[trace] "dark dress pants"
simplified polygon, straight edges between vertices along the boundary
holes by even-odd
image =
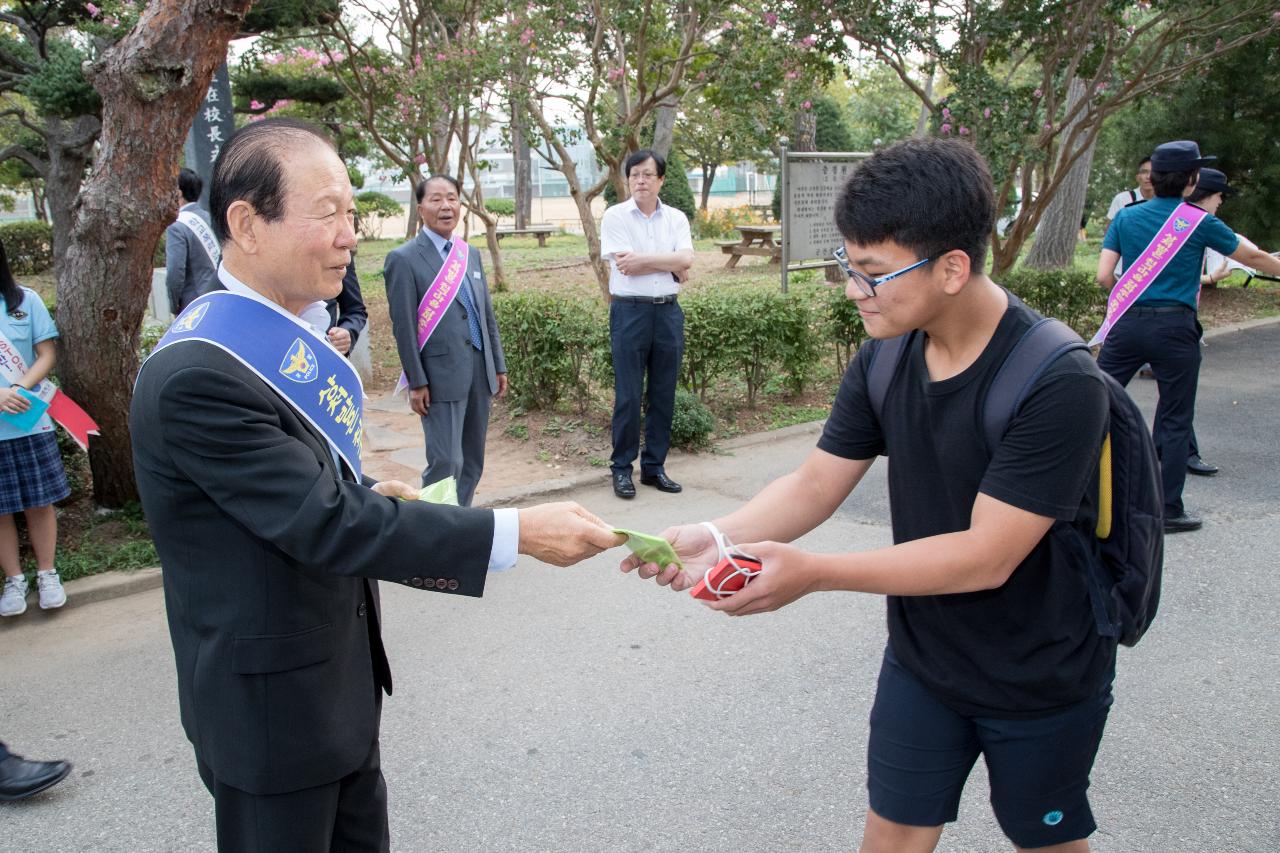
[[[1184,514],[1182,494],[1187,474],[1186,462],[1191,444],[1195,402],[1201,358],[1200,340],[1201,330],[1194,311],[1188,307],[1134,307],[1127,312],[1110,332],[1098,356],[1098,366],[1126,386],[1143,363],[1150,362],[1159,392],[1153,436],[1161,463],[1163,492],[1166,518]]]
[[[459,505],[471,506],[484,466],[487,431],[492,402],[483,352],[472,347],[473,365],[473,379],[466,399],[447,402],[432,401],[426,417],[421,419],[425,440],[427,467],[422,474],[423,487],[452,476],[456,479]]]
[[[386,853],[390,850],[386,784],[380,768],[379,746],[376,737],[368,757],[358,769],[333,783],[276,795],[254,795],[219,782],[209,767],[197,758],[201,779],[214,797],[218,846],[219,853]]]
[[[635,458],[641,455],[641,475],[662,473],[669,447],[675,395],[684,342],[684,316],[678,302],[655,303],[631,301],[615,297],[610,306],[611,345],[615,378],[615,400],[612,421],[612,470],[630,472]],[[644,399],[644,449],[640,454],[641,399]]]

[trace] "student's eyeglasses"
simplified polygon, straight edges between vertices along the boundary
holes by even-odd
[[[938,255],[923,259],[899,270],[874,278],[868,276],[855,270],[850,266],[845,248],[841,247],[833,252],[833,256],[844,273],[856,282],[860,290],[868,296],[874,297],[876,287],[906,274],[935,260]]]

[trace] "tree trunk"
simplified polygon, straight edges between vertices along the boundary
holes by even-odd
[[[929,120],[932,113],[928,103],[922,100],[918,117],[915,136],[922,137],[927,135]],[[928,67],[928,75],[925,80],[924,89],[925,97],[932,101],[934,84],[936,73],[936,65],[931,62]]]
[[[141,323],[150,292],[152,259],[156,244],[178,207],[177,176],[185,135],[174,130],[190,126],[216,68],[225,58],[227,44],[240,30],[251,0],[153,0],[144,10],[137,26],[89,69],[88,75],[103,99],[101,146],[94,171],[81,190],[65,259],[57,284],[61,354],[58,371],[68,393],[93,414],[103,434],[91,444],[90,459],[96,500],[103,506],[118,507],[137,498],[128,422],[130,396],[138,365],[137,350]]]
[[[405,235],[405,240],[411,240],[416,237],[420,227],[415,191],[416,193],[416,176],[410,176],[408,206]]]
[[[1026,266],[1041,269],[1054,269],[1072,266],[1085,203],[1094,145],[1095,136],[1090,139],[1088,146],[1070,168],[1056,192],[1049,201],[1040,221],[1032,247],[1025,260]],[[1066,108],[1068,112],[1085,96],[1086,86],[1079,77],[1070,80]],[[1059,155],[1059,162],[1063,163],[1081,147],[1078,142],[1071,151],[1064,146]],[[1062,139],[1068,139],[1071,127],[1063,130]]]
[[[93,150],[93,146],[101,131],[101,124],[95,116],[83,116],[71,121],[51,117],[46,120],[45,142],[48,150],[49,164],[45,180],[45,194],[53,235],[52,244],[55,274],[60,280],[73,230],[75,206]],[[65,373],[65,367],[60,367],[59,374]]]
[[[514,173],[515,228],[520,229],[525,228],[530,224],[532,205],[532,154],[528,139],[528,126],[523,105],[513,99],[511,105],[511,129]]]
[[[795,112],[793,124],[793,140],[791,146],[791,151],[804,152],[811,152],[816,151],[816,113],[812,110],[802,110]]]
[[[572,156],[546,117],[539,105],[531,102],[528,113],[535,122],[543,139],[550,149],[546,158],[565,176],[571,197],[575,203],[587,242],[590,262],[605,300],[609,300],[609,280],[610,272],[608,263],[601,258],[599,230],[591,209],[591,203],[595,196],[583,191]],[[617,169],[606,162],[606,168],[611,168],[615,186],[620,183]],[[624,192],[619,194],[619,201],[626,198],[624,183]],[[548,155],[555,154],[554,161]]]
[[[704,213],[708,211],[709,197],[716,173],[718,169],[718,164],[710,164],[702,163],[703,182],[701,193],[700,208]]]
[[[655,111],[656,122],[652,149],[666,160],[669,156],[674,142],[674,131],[677,115],[677,106],[675,102],[660,104]]]
[[[48,222],[48,214],[45,200],[43,179],[39,180],[33,180],[28,183],[31,196],[33,213],[37,220],[43,222]]]

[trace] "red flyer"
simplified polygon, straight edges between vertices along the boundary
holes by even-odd
[[[729,552],[715,566],[707,571],[702,579],[690,590],[690,595],[698,599],[714,601],[727,597],[742,589],[750,579],[761,572],[762,562],[750,556]]]

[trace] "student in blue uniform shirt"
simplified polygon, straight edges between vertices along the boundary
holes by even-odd
[[[54,565],[57,525],[54,503],[69,496],[70,492],[51,421],[46,413],[29,432],[0,417],[0,565],[5,573],[4,587],[0,597],[0,616],[8,617],[23,614],[27,609],[28,583],[21,569],[15,514],[23,511],[36,560],[40,607],[46,609],[61,607],[67,599]],[[0,412],[18,416],[32,405],[19,389],[30,390],[43,381],[54,365],[57,330],[45,305],[34,291],[18,286],[11,273],[4,248],[0,242],[0,333],[23,359],[26,369],[0,368]]]

